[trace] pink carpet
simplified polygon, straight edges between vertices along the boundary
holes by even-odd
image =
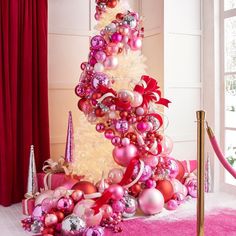
[[[196,235],[196,217],[194,218],[188,218],[180,220],[172,221],[155,220],[142,219],[138,219],[128,220],[122,223],[123,232],[115,235],[120,236],[158,236],[187,236],[191,235],[192,236]],[[225,210],[220,210],[211,214],[208,214],[205,218],[205,236],[236,236],[236,210],[224,209]],[[107,231],[105,235],[110,236],[115,234]]]

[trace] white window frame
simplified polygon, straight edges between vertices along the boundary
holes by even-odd
[[[225,50],[224,43],[224,20],[228,18],[236,16],[236,8],[224,11],[224,0],[220,0],[220,8],[219,6],[220,14],[220,66],[220,96],[221,100],[220,105],[220,115],[221,113],[220,122],[220,142],[222,149],[223,153],[225,150],[225,136],[226,130],[231,130],[236,131],[236,128],[230,127],[226,127],[225,124],[225,76],[228,75],[236,75],[236,72],[225,72],[225,53],[224,48]],[[225,176],[226,171],[225,169],[221,167],[220,172],[220,190],[232,193],[236,193],[236,186],[232,185],[233,184],[226,183]]]

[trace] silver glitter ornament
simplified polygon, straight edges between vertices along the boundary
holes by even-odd
[[[64,220],[62,222],[62,235],[65,236],[70,236],[81,235],[84,231],[86,228],[86,224],[84,220],[83,220],[79,217],[73,214],[71,214],[64,218]]]
[[[137,201],[133,196],[129,195],[125,195],[124,197],[125,207],[124,212],[122,214],[123,217],[128,218],[132,217],[136,214],[137,206]]]
[[[134,16],[128,15],[124,17],[123,22],[125,25],[129,25],[131,29],[134,29],[137,25],[137,21]]]

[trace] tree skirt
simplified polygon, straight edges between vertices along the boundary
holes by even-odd
[[[122,223],[123,232],[118,235],[121,236],[136,236],[140,235],[157,236],[155,235],[162,236],[183,236],[196,235],[196,216],[182,220],[180,219],[174,221],[169,219],[170,220],[162,220],[140,219],[136,219],[128,220]],[[236,236],[236,210],[228,209],[221,209],[210,214],[205,217],[205,236],[215,236],[217,235],[222,236]],[[106,232],[106,235],[110,236],[111,235],[115,235],[110,232]]]

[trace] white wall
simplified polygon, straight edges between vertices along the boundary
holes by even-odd
[[[179,159],[196,159],[196,110],[202,109],[202,87],[203,83],[202,78],[202,48],[201,44],[202,40],[201,17],[201,0],[165,0],[164,3],[164,86],[165,96],[171,100],[172,102],[169,109],[166,109],[165,113],[169,119],[169,126],[166,132],[174,141],[174,145],[173,156]]]
[[[81,72],[80,67],[81,62],[86,61],[89,50],[89,37],[94,34],[93,27],[96,22],[94,19],[95,0],[49,0],[49,50],[48,54],[49,58],[49,98],[50,120],[51,148],[51,157],[56,158],[64,154],[65,141],[66,137],[67,121],[68,111],[71,110],[73,114],[73,119],[75,130],[79,130],[78,137],[84,136],[79,145],[85,146],[87,142],[92,142],[86,136],[86,134],[97,137],[97,142],[101,142],[101,147],[95,147],[101,150],[111,148],[109,142],[99,137],[93,126],[86,122],[82,114],[77,108],[78,97],[74,93],[74,89],[77,83]],[[144,24],[145,28],[145,36],[143,50],[144,55],[147,57],[148,74],[163,81],[163,57],[160,30],[162,23],[162,7],[159,1],[151,0],[129,0],[130,5],[137,11],[145,16]]]

